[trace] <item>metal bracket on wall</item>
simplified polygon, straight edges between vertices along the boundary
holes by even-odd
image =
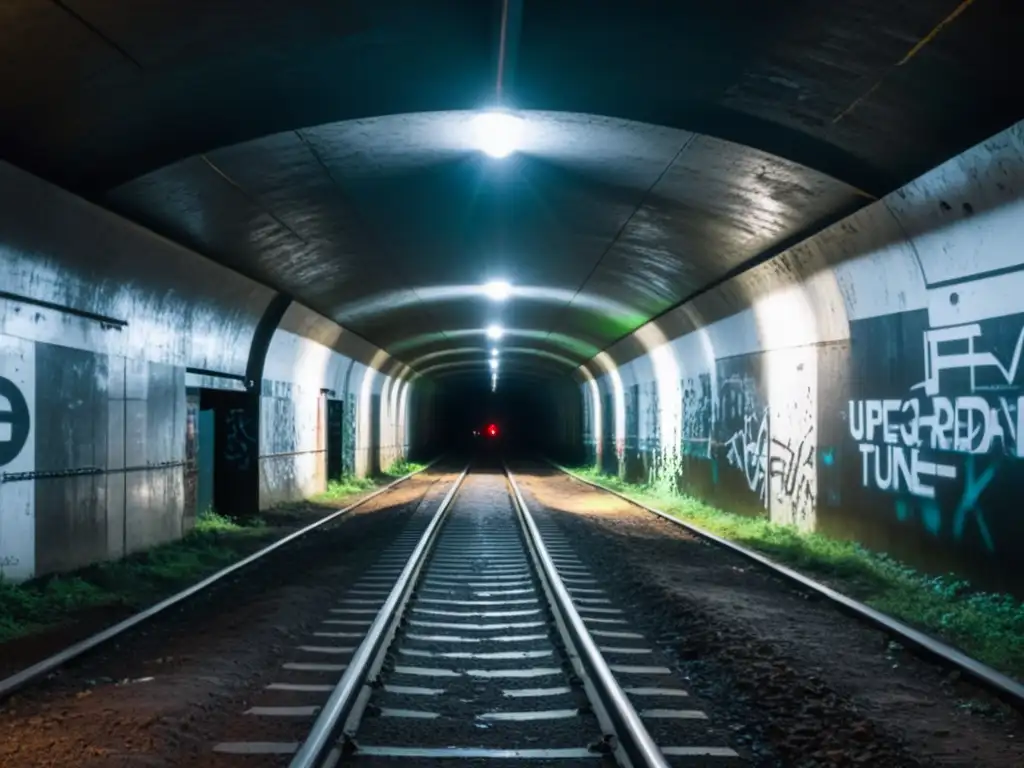
[[[104,330],[120,330],[128,326],[128,321],[99,314],[71,307],[64,306],[56,303],[20,295],[5,291],[0,291],[0,299],[4,299],[49,309],[98,322]]]
[[[257,458],[262,459],[278,458],[302,455],[312,455],[326,453],[326,449],[315,449],[313,450],[305,450],[267,454],[260,454]]]
[[[192,367],[186,367],[186,372],[191,373],[196,375],[228,379],[238,381],[245,383],[246,379],[244,376],[236,374],[225,373],[207,369]]]
[[[96,467],[85,467],[73,469],[46,471],[34,471],[11,473],[0,473],[0,484],[5,483],[41,479],[51,479],[91,475],[104,474],[106,470]]]
[[[120,472],[128,472],[143,471],[157,469],[166,469],[186,466],[187,461],[168,461],[166,462],[156,462],[151,464],[127,466],[123,468],[117,468],[106,471],[111,473]]]
[[[182,467],[186,465],[186,461],[169,461],[140,465],[136,465],[119,468],[106,469],[97,467],[86,467],[70,469],[45,471],[46,470],[11,473],[0,473],[0,483],[14,482],[45,479],[54,479],[103,474],[114,474],[122,472],[131,472]]]

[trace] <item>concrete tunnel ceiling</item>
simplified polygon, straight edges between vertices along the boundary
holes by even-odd
[[[99,0],[11,0],[2,12],[0,86],[6,116],[0,128],[0,156],[117,211],[330,317],[429,377],[489,375],[487,324],[503,325],[501,375],[555,376],[567,373],[645,322],[755,261],[794,243],[1024,116],[1024,64],[1015,35],[1024,20],[1022,4],[1004,0],[901,4],[872,0],[854,4],[759,0],[663,3],[415,0],[254,2],[156,1],[132,8]],[[512,109],[524,121],[520,148],[507,159],[488,158],[474,146],[472,116],[494,103]],[[479,287],[493,278],[510,281],[513,294],[501,304],[486,300]]]

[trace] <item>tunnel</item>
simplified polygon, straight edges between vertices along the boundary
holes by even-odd
[[[693,497],[731,512],[863,544],[925,568],[1021,587],[1024,394],[1020,373],[1024,326],[1024,138],[1019,5],[1009,2],[882,3],[529,1],[357,2],[151,2],[130,11],[110,2],[11,0],[0,24],[0,523],[0,575],[16,582],[118,558],[183,537],[207,507],[244,518],[316,494],[335,478],[375,475],[397,462],[491,449],[600,469],[605,475]]]

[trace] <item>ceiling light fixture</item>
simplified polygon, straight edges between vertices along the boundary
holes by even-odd
[[[510,284],[505,281],[490,281],[483,286],[483,290],[485,294],[490,300],[498,302],[504,301],[510,297],[512,288]]]
[[[498,360],[492,358],[490,361],[490,367],[492,371],[497,371],[499,364]]]
[[[491,350],[491,357],[496,359],[499,355],[499,350],[495,348]]]
[[[486,328],[486,334],[489,339],[497,341],[501,339],[504,333],[502,326],[496,324],[492,324]]]
[[[508,112],[496,111],[481,113],[475,117],[472,124],[476,146],[487,155],[496,158],[504,158],[516,151],[520,145],[522,132],[522,120]]]

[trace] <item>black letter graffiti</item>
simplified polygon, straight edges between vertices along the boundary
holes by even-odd
[[[257,439],[249,433],[250,421],[244,408],[232,408],[227,414],[227,436],[224,454],[225,458],[240,470],[247,470],[254,459],[257,448]]]
[[[30,427],[30,416],[27,402],[19,389],[13,382],[6,378],[0,376],[0,467],[10,463],[19,455],[27,440]],[[4,429],[5,425],[9,425],[8,429]]]

